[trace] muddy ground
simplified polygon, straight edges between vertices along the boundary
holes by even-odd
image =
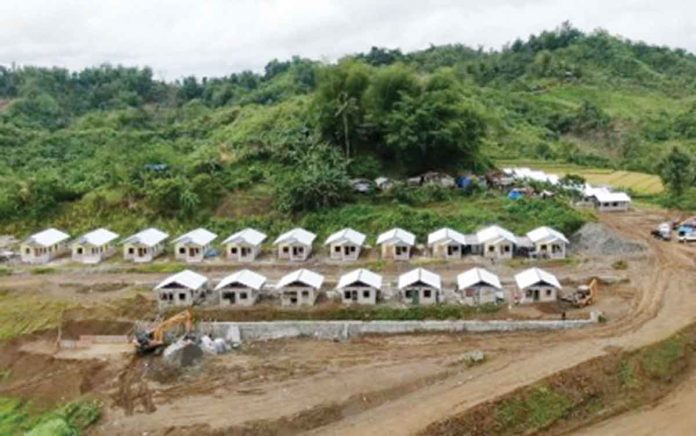
[[[641,242],[646,247],[640,254],[594,257],[547,267],[566,281],[581,281],[596,275],[615,276],[629,281],[603,287],[596,308],[605,312],[609,322],[578,331],[463,335],[412,335],[358,338],[345,342],[324,342],[306,339],[247,344],[231,354],[206,358],[201,366],[182,372],[164,367],[158,358],[135,359],[126,345],[104,345],[86,350],[57,350],[58,330],[23,337],[2,347],[0,366],[10,374],[0,382],[0,394],[38,398],[45,407],[88,395],[102,399],[106,411],[94,434],[291,434],[309,431],[318,434],[414,434],[431,423],[587,360],[621,349],[632,349],[663,338],[694,320],[696,309],[696,247],[650,240],[649,229],[666,218],[660,212],[636,212],[602,216],[603,223],[625,238]],[[50,298],[65,299],[80,306],[65,313],[67,321],[59,333],[64,338],[75,338],[82,334],[128,334],[133,319],[151,316],[154,307],[146,290],[165,274],[139,274],[120,271],[86,272],[72,268],[46,275],[24,275],[0,278],[0,288],[13,292],[42,292]],[[529,307],[501,311],[500,317],[558,317],[558,312],[547,308]],[[449,282],[472,261],[427,265]],[[465,352],[482,349],[488,357],[483,364],[471,367],[461,359]],[[283,268],[260,264],[259,271],[273,277],[283,274]],[[508,279],[519,265],[499,264],[494,269]],[[341,268],[334,265],[316,265],[323,273],[335,275]],[[611,265],[618,259],[627,261],[627,270],[615,270]],[[209,272],[215,279],[229,271],[223,269]],[[403,265],[388,268],[406,269]]]

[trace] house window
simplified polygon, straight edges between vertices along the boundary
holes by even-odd
[[[424,298],[430,298],[432,294],[432,291],[430,290],[424,290],[424,294],[423,292]]]
[[[550,296],[552,295],[552,291],[551,289],[547,289],[546,292],[546,296]]]
[[[344,299],[350,299],[351,297],[351,292],[349,291],[344,291]]]
[[[241,292],[239,295],[240,300],[246,300],[247,298],[247,293],[245,292]]]
[[[231,249],[230,247],[230,253],[234,255],[235,254],[237,254],[237,249],[236,247],[232,247]]]
[[[304,290],[306,291],[302,291],[302,297],[309,297],[309,291],[308,291]]]
[[[495,251],[495,247],[493,246],[489,246],[488,249],[488,251],[492,253],[493,252]]]
[[[356,251],[356,247],[354,246],[350,246],[349,249],[351,253],[357,252]]]
[[[467,297],[471,298],[475,296],[475,289],[469,288],[470,289],[466,289],[465,292],[466,297]]]
[[[285,253],[289,253],[289,248],[288,246],[284,246],[282,249],[282,252]]]
[[[29,255],[31,251],[29,248],[26,248],[25,250],[25,254]]]
[[[370,298],[370,291],[368,290],[364,290],[363,293],[363,298]]]
[[[179,249],[179,253],[181,254],[185,254],[186,250],[184,247],[180,247]]]
[[[541,246],[540,244],[540,250],[545,251],[547,250],[547,246],[546,244],[542,244]]]
[[[505,245],[504,248],[504,252],[509,253],[511,249],[512,248],[508,245]]]
[[[409,290],[411,289],[405,291],[405,297],[409,299],[413,298],[413,290]]]
[[[128,254],[132,254],[130,255],[134,254],[134,249],[133,247],[129,247],[128,250]]]
[[[181,301],[185,301],[186,299],[186,294],[184,293],[179,293],[179,300]]]
[[[83,254],[83,249],[84,248],[81,247],[77,248],[77,254],[81,254],[79,255]]]
[[[339,246],[335,246],[334,249],[335,252],[338,253],[341,251],[341,247]]]

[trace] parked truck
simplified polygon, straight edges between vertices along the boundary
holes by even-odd
[[[667,241],[671,240],[672,234],[672,226],[670,222],[665,222],[658,225],[653,231],[652,229],[651,234],[654,238],[662,240]]]

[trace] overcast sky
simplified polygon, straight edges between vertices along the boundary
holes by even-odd
[[[532,33],[554,28],[567,19],[585,32],[599,28],[633,39],[696,51],[696,2],[691,0],[418,0],[35,0],[0,0],[0,64],[59,66],[75,69],[106,63],[152,67],[158,78],[175,79],[192,74],[200,76],[219,76],[247,69],[259,71],[272,58],[286,59],[293,55],[331,61],[345,54],[366,51],[372,46],[399,48],[405,51],[424,48],[430,45],[459,42],[475,47],[497,48],[519,36],[525,38]]]

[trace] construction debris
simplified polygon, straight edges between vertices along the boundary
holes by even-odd
[[[592,256],[601,256],[622,255],[634,253],[645,250],[645,246],[639,243],[625,240],[618,235],[612,230],[602,224],[590,222],[584,225],[575,233],[570,237],[570,252]]]
[[[164,360],[174,366],[181,367],[188,367],[194,365],[202,359],[203,355],[203,349],[192,341],[186,340],[180,340],[164,349],[163,356]]]

